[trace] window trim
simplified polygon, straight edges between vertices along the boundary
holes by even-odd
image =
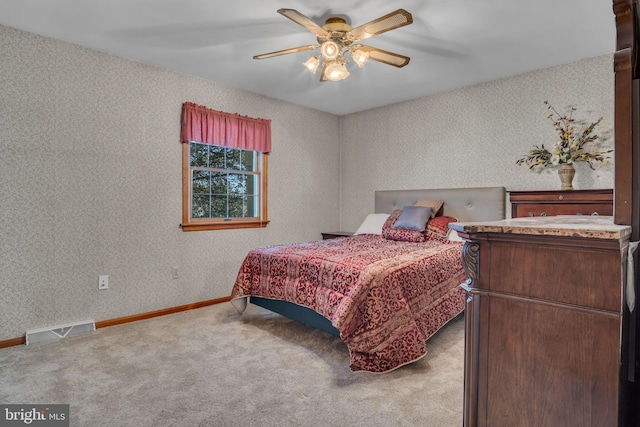
[[[191,206],[192,188],[189,159],[190,159],[190,143],[182,143],[182,192],[183,196],[182,201],[182,220],[181,227],[183,231],[191,231],[252,228],[263,228],[267,226],[269,222],[268,217],[268,153],[260,153],[261,162],[260,163],[260,217],[257,221],[255,218],[235,218],[229,219],[207,218],[192,218],[191,213]]]

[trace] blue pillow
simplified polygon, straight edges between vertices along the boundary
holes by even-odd
[[[428,207],[416,206],[405,206],[403,209],[401,214],[398,218],[392,228],[400,228],[419,231],[424,231],[428,221],[431,217],[432,209]]]

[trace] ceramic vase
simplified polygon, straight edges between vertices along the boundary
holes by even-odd
[[[572,164],[561,164],[558,169],[558,173],[561,183],[561,190],[573,190],[572,182],[575,175],[575,170]]]

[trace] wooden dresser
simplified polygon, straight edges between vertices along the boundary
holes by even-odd
[[[512,211],[511,218],[533,216],[576,215],[600,215],[613,216],[613,189],[605,189],[603,190],[580,190],[558,191],[511,191],[509,195]]]
[[[584,216],[518,218],[486,223],[454,223],[449,225],[467,240],[463,248],[463,263],[470,279],[465,287],[467,291],[465,359],[465,427],[520,427],[557,426],[596,427],[625,425],[622,407],[626,392],[626,367],[622,365],[624,300],[624,278],[630,227],[614,225],[611,218]]]

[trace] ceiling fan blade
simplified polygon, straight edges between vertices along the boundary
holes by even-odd
[[[400,68],[408,64],[410,60],[410,57],[368,46],[360,46],[359,49],[369,53],[369,59],[384,63],[390,65]]]
[[[390,30],[411,24],[413,21],[412,15],[404,9],[399,9],[397,10],[363,25],[353,28],[350,33],[355,41],[362,40],[385,32]]]
[[[273,57],[282,55],[295,53],[304,51],[316,49],[320,47],[317,43],[313,45],[309,45],[292,48],[263,54],[253,56],[253,59],[265,59]]]
[[[317,36],[324,36],[329,38],[330,34],[320,26],[299,12],[293,9],[283,9],[278,10],[277,12],[286,17],[290,19],[299,25],[303,27]]]

